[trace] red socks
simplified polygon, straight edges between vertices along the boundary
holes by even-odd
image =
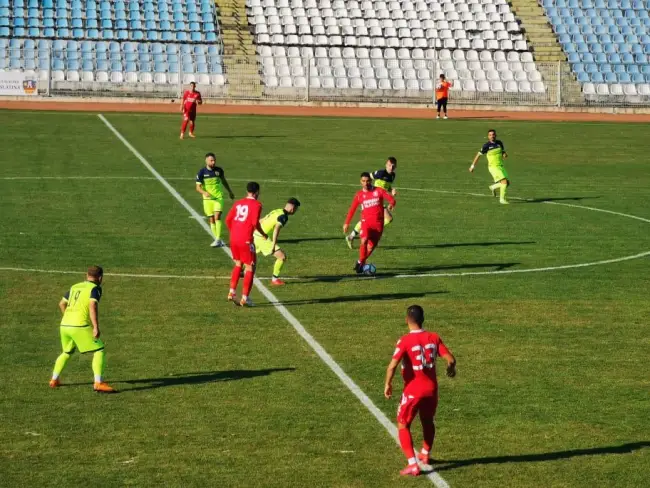
[[[181,133],[184,134],[185,132],[189,121],[187,120],[183,120],[181,128]]]
[[[403,428],[398,430],[400,445],[407,459],[411,459],[415,457],[413,445],[412,438],[409,428]]]
[[[423,447],[426,451],[431,452],[434,440],[435,434],[435,426],[433,422],[423,422]]]
[[[359,249],[359,261],[362,265],[363,264],[365,263],[368,257],[368,243],[367,241],[363,242],[362,240],[362,242]]]
[[[191,135],[192,134],[194,133],[195,126],[195,122],[190,120],[189,123],[189,127]]]
[[[243,287],[242,294],[244,296],[249,296],[253,283],[254,277],[254,273],[251,271],[246,271],[244,277]]]
[[[237,288],[240,277],[241,271],[241,266],[234,266],[231,275],[230,287],[232,290],[236,290]]]

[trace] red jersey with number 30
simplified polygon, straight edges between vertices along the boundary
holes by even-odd
[[[236,243],[241,244],[253,242],[253,233],[255,229],[261,230],[259,221],[262,211],[262,204],[257,200],[251,197],[247,197],[235,202],[226,217],[226,224],[230,232],[231,243]]]
[[[386,200],[393,206],[397,203],[391,194],[380,188],[371,186],[370,190],[361,190],[357,192],[353,200],[344,224],[350,223],[358,207],[361,206],[361,219],[367,225],[375,227],[379,226],[383,228],[384,216],[384,203]]]
[[[189,112],[196,109],[197,103],[202,100],[201,95],[199,91],[194,91],[186,90],[183,95],[183,103],[184,111]]]
[[[441,355],[449,354],[449,351],[438,334],[424,330],[415,330],[402,337],[397,343],[393,359],[402,361],[402,374],[404,381],[404,394],[418,398],[434,396],[437,389],[437,379],[435,365],[436,358]]]

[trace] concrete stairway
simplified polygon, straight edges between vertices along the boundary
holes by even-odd
[[[223,60],[228,82],[228,90],[229,96],[237,98],[262,98],[262,86],[253,37],[249,29],[246,11],[245,0],[216,0],[218,20],[220,25],[224,48],[224,55]]]
[[[566,56],[542,8],[536,0],[510,0],[511,9],[519,21],[521,26],[524,31],[535,61],[549,89],[555,94],[557,93],[558,61],[560,66],[561,86],[561,96],[563,101],[568,103],[572,102],[577,103],[583,100],[581,88],[567,62]]]

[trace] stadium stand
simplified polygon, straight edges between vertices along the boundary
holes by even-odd
[[[0,70],[21,70],[36,74],[43,82],[51,75],[52,82],[138,83],[173,84],[186,83],[193,79],[203,85],[223,86],[225,82],[223,71],[222,51],[216,19],[215,4],[210,0],[156,0],[102,1],[88,0],[0,0]]]
[[[442,72],[455,83],[455,91],[475,93],[545,93],[546,87],[521,29],[506,0],[422,0],[418,1],[268,0],[246,0],[247,14],[254,36],[262,66],[262,76],[266,86],[286,88],[301,87],[375,90],[431,91],[438,74]]]
[[[629,102],[645,103],[650,95],[650,0],[542,0],[542,4],[577,79],[582,85],[584,94],[588,100],[597,100],[606,97],[623,97]]]

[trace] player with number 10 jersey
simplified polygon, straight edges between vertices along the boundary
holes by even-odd
[[[259,184],[251,181],[247,186],[247,197],[239,200],[234,203],[226,218],[226,224],[230,232],[230,245],[233,259],[235,263],[231,277],[230,290],[228,296],[229,301],[236,301],[236,291],[243,265],[245,269],[242,297],[240,306],[253,306],[248,297],[254,280],[254,269],[256,252],[254,242],[254,230],[258,231],[264,239],[269,238],[260,225],[260,218],[262,211],[262,205],[258,200],[260,189]]]

